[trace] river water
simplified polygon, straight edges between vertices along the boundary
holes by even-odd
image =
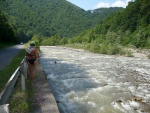
[[[45,46],[41,46],[42,55],[40,57],[40,62],[43,67],[48,79],[51,88],[54,93],[55,98],[58,104],[59,109],[61,113],[150,113],[150,60],[146,58],[139,58],[119,56],[107,55],[96,54],[84,51],[85,50],[74,49],[62,47],[58,47],[50,46],[52,47]]]

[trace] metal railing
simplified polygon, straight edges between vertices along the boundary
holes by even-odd
[[[22,90],[25,91],[25,80],[27,77],[27,67],[26,58],[24,58],[21,63],[20,65],[13,74],[7,83],[4,87],[1,93],[0,94],[0,113],[9,113],[9,104],[8,104],[12,96],[14,89],[14,87],[19,76],[21,76],[21,80]]]

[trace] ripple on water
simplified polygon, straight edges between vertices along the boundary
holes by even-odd
[[[127,112],[134,113],[148,113],[150,110],[149,106],[150,106],[150,64],[150,60],[146,59],[135,58],[131,58],[120,56],[103,55],[95,54],[83,51],[58,47],[42,47],[41,50],[44,54],[40,59],[41,64],[43,67],[47,76],[49,82],[51,86],[58,103],[61,113],[129,113]],[[54,61],[57,61],[57,64],[54,64]]]

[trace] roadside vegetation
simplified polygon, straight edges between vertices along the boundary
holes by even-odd
[[[10,103],[10,109],[11,113],[29,113],[35,106],[31,104],[34,100],[34,89],[32,89],[32,81],[26,81],[26,91],[22,91],[21,86],[21,78],[20,76],[15,85],[15,87],[14,92],[11,99],[9,105]],[[0,71],[0,93],[12,75],[20,64],[24,57],[25,53],[25,52],[23,49],[17,56],[13,58],[10,64],[2,71]]]
[[[19,79],[17,81],[13,96],[12,97],[10,104],[10,109],[11,113],[29,113],[35,110],[38,106],[38,104],[34,104],[35,102],[35,89],[33,89],[32,83],[33,81],[31,80],[27,80],[27,78],[25,82],[26,86],[25,85],[26,89],[25,91],[22,91],[21,84],[21,77],[19,77]],[[30,40],[26,45],[25,43],[25,48],[27,48],[29,46]],[[40,53],[40,51],[39,46],[36,40],[36,45]],[[23,51],[24,54],[23,55],[25,54],[25,51]],[[18,57],[22,57],[22,56],[18,56]]]
[[[17,56],[13,58],[9,65],[2,71],[0,71],[0,92],[1,92],[3,88],[6,84],[7,82],[15,71],[20,64],[22,60],[23,59],[25,54],[23,49]]]
[[[21,77],[20,77],[17,82],[16,85],[13,96],[12,97],[10,104],[10,109],[11,113],[29,113],[33,111],[34,111],[34,109],[38,106],[33,104],[35,100],[35,91],[32,87],[32,81],[26,80],[26,90],[24,91],[22,91],[21,86]]]
[[[13,43],[1,43],[0,41],[0,50],[6,48],[10,47],[14,45]]]

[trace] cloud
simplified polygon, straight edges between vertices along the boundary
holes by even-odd
[[[110,5],[109,3],[101,2],[97,4],[96,8],[105,8],[103,7],[107,8],[111,6]]]
[[[96,5],[96,8],[102,8],[115,7],[121,7],[125,8],[128,4],[129,1],[133,1],[131,0],[126,0],[125,2],[121,0],[118,0],[113,3],[111,3],[101,2]]]
[[[124,7],[125,8],[126,7],[126,3],[122,1],[119,0],[117,1],[116,2],[111,4],[111,7]]]

